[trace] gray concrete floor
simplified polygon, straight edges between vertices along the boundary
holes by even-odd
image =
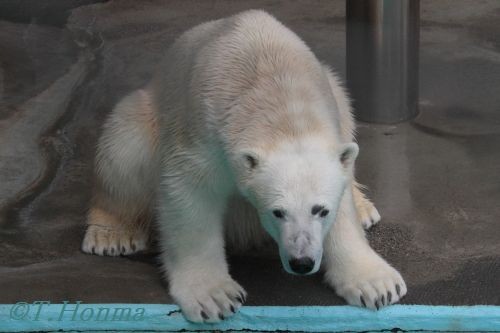
[[[57,301],[165,303],[170,302],[153,254],[122,258],[106,258],[84,255],[78,250],[85,229],[84,220],[90,194],[92,163],[96,138],[104,118],[120,97],[145,83],[162,53],[177,35],[195,24],[250,8],[263,8],[274,14],[307,42],[320,59],[334,67],[343,77],[345,72],[345,40],[344,1],[143,1],[122,0],[90,5],[88,1],[71,1],[62,6],[56,1],[45,2],[58,8],[52,11],[45,8],[22,10],[23,2],[4,1],[0,6],[0,303],[45,300]],[[358,135],[361,151],[357,167],[358,178],[365,184],[383,216],[383,221],[368,234],[372,245],[402,272],[409,286],[409,292],[403,303],[434,304],[500,304],[500,167],[500,1],[424,0],[421,7],[420,115],[414,121],[391,126],[360,123]],[[298,278],[286,274],[277,259],[245,254],[231,257],[232,273],[250,294],[249,303],[259,305],[306,305],[343,304],[322,282],[320,276]]]

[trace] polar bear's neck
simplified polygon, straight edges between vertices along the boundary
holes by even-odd
[[[267,150],[275,147],[285,142],[297,142],[301,140],[306,140],[311,137],[321,137],[324,142],[326,141],[334,144],[339,141],[337,131],[331,109],[336,106],[331,104],[329,96],[320,91],[317,83],[312,83],[306,78],[301,79],[293,75],[281,75],[259,83],[257,87],[243,98],[234,114],[229,115],[228,130],[224,135],[228,136],[229,140],[237,146],[256,147]]]

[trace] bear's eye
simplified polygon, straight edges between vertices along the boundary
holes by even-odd
[[[311,210],[311,214],[314,215],[318,214],[318,213],[324,209],[324,206],[318,205],[314,205]]]
[[[283,212],[285,211],[277,209],[272,211],[273,215],[277,218],[284,218],[285,213]]]
[[[320,217],[325,217],[329,214],[329,210],[327,209],[323,209],[320,214]]]

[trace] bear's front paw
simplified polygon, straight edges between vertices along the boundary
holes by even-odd
[[[402,277],[398,271],[385,262],[382,262],[378,265],[373,266],[369,269],[365,268],[350,274],[344,278],[342,283],[336,284],[335,288],[338,295],[342,297],[351,305],[366,307],[372,309],[378,309],[384,306],[398,302],[407,292],[407,287]]]
[[[178,281],[171,283],[171,288],[170,293],[180,307],[187,320],[198,323],[203,322],[213,323],[218,322],[235,314],[245,301],[247,295],[244,289],[230,277],[228,276],[223,278],[218,278],[211,281],[210,278],[198,281]]]

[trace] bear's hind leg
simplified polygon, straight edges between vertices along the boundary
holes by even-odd
[[[92,201],[87,220],[88,228],[82,244],[82,250],[87,253],[114,256],[131,254],[146,248],[148,242],[150,222],[152,218],[152,203],[154,202],[157,182],[158,156],[157,152],[158,140],[157,117],[148,92],[144,90],[137,90],[120,101],[113,110],[103,126],[103,131],[98,144],[95,169],[96,178]]]
[[[118,203],[113,203],[111,198],[103,199],[103,194],[94,196],[94,201],[101,196],[101,201],[95,203],[90,209],[88,214],[87,221],[88,226],[86,232],[82,245],[82,251],[90,254],[116,256],[123,255],[129,255],[147,248],[149,236],[150,219],[148,213],[136,214],[128,207],[123,207]],[[107,205],[102,205],[104,200]]]
[[[353,196],[358,218],[359,221],[365,230],[367,230],[378,223],[382,219],[378,211],[374,205],[366,196],[362,191],[363,186],[355,181],[352,186]]]

